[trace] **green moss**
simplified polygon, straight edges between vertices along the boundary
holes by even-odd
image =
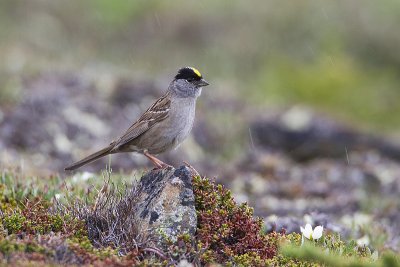
[[[266,260],[266,262],[265,266],[272,266],[279,267],[277,266],[288,267],[317,267],[321,266],[320,264],[311,262],[302,261],[295,259],[294,259],[280,254],[278,255],[271,259]]]
[[[237,255],[233,256],[232,262],[230,262],[226,265],[229,266],[265,266],[268,264],[267,263],[266,259],[263,259],[256,253],[249,252],[242,255]]]
[[[335,254],[316,246],[304,245],[305,246],[298,247],[288,246],[284,247],[282,251],[283,255],[289,259],[293,259],[304,262],[312,264],[320,264],[316,266],[346,267],[347,266],[369,267],[376,266],[388,266],[386,265],[382,265],[382,261],[376,262],[371,258],[355,257],[351,257],[344,255]],[[400,266],[397,262],[397,265],[388,265],[393,267]]]
[[[297,233],[293,233],[285,235],[283,239],[281,240],[284,242],[288,241],[290,244],[299,246],[301,245],[302,235]]]
[[[49,216],[49,218],[51,225],[50,225],[53,232],[58,232],[62,230],[64,220],[63,219],[61,216],[61,215],[56,214],[58,215],[53,215]]]
[[[93,254],[91,255],[97,257],[100,259],[104,259],[109,257],[118,255],[118,250],[110,247],[95,248],[87,236],[86,237],[78,238],[74,237],[67,240],[67,242],[69,245],[73,250],[82,252],[83,251],[88,254]]]
[[[15,213],[8,216],[3,217],[3,218],[2,222],[5,229],[7,229],[8,233],[11,234],[20,232],[23,228],[24,225],[26,221],[26,218],[22,215],[18,213]]]
[[[12,253],[13,252],[20,251],[24,251],[24,246],[21,244],[4,239],[0,241],[0,252],[6,255],[8,255]]]
[[[5,184],[0,184],[0,209],[4,212],[11,212],[11,211],[19,208],[19,206],[17,200],[11,195],[7,192],[7,188]]]
[[[8,215],[6,214],[2,219],[3,224],[5,229],[6,229],[11,233],[16,233],[21,231],[27,233],[36,233],[43,234],[51,232],[49,231],[57,232],[61,231],[64,224],[64,220],[60,215],[56,214],[52,214],[49,212],[47,206],[50,204],[39,199],[35,199],[35,201],[26,201],[22,210],[18,209],[15,209],[12,214]]]
[[[86,238],[88,234],[86,226],[85,221],[73,217],[67,214],[62,217],[63,224],[65,227],[65,229],[63,229],[64,233],[75,238],[80,239],[84,239]]]
[[[87,237],[82,237],[84,238],[72,238],[68,239],[68,242],[72,243],[70,244],[75,244],[79,245],[79,247],[84,249],[88,251],[93,251],[94,249],[93,245]]]
[[[39,244],[33,240],[21,240],[16,237],[17,236],[12,235],[5,239],[0,240],[0,252],[4,254],[5,255],[9,255],[14,252],[39,253],[42,254],[49,255],[49,251]]]

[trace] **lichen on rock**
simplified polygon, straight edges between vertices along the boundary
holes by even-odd
[[[183,166],[177,169],[171,167],[164,169],[151,171],[141,178],[138,188],[137,204],[134,210],[135,215],[134,218],[139,228],[142,233],[146,233],[153,239],[157,239],[156,243],[162,244],[166,241],[176,241],[178,236],[187,233],[194,235],[196,230],[197,220],[196,211],[194,205],[194,196],[192,186],[192,174],[188,167]]]

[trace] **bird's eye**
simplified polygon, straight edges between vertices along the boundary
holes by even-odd
[[[189,82],[193,82],[194,80],[194,78],[187,78],[188,83]]]

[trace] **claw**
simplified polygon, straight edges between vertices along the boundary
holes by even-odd
[[[156,169],[161,169],[169,167],[171,167],[171,166],[165,163],[154,156],[150,154],[146,151],[143,152],[143,153],[146,157],[152,161],[152,162],[156,167]]]

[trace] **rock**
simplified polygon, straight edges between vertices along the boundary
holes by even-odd
[[[352,151],[363,152],[370,150],[376,150],[381,154],[394,160],[400,161],[400,146],[389,141],[384,138],[358,131],[349,126],[343,125],[327,118],[293,108],[285,113],[276,115],[266,119],[259,119],[253,122],[250,128],[252,135],[255,147],[261,147],[277,151],[281,151],[297,161],[306,161],[318,158],[335,158],[346,159],[348,152]]]
[[[103,186],[98,196],[94,207],[80,208],[77,216],[86,221],[89,238],[95,246],[107,246],[118,247],[120,253],[125,254],[138,247],[147,248],[157,248],[157,250],[166,250],[168,241],[176,241],[179,235],[184,234],[194,235],[197,227],[197,214],[195,208],[195,200],[192,183],[192,177],[196,175],[194,169],[183,166],[178,169],[171,167],[160,169],[155,169],[145,174],[123,194],[108,183]]]
[[[195,207],[195,200],[192,185],[192,180],[193,174],[187,166],[183,166],[178,169],[171,167],[159,170],[154,170],[148,173],[141,178],[138,188],[137,204],[134,210],[134,221],[137,225],[142,233],[147,234],[150,240],[156,240],[157,244],[162,246],[166,240],[171,240],[176,241],[177,235],[188,233],[194,236],[197,224],[197,219]]]

